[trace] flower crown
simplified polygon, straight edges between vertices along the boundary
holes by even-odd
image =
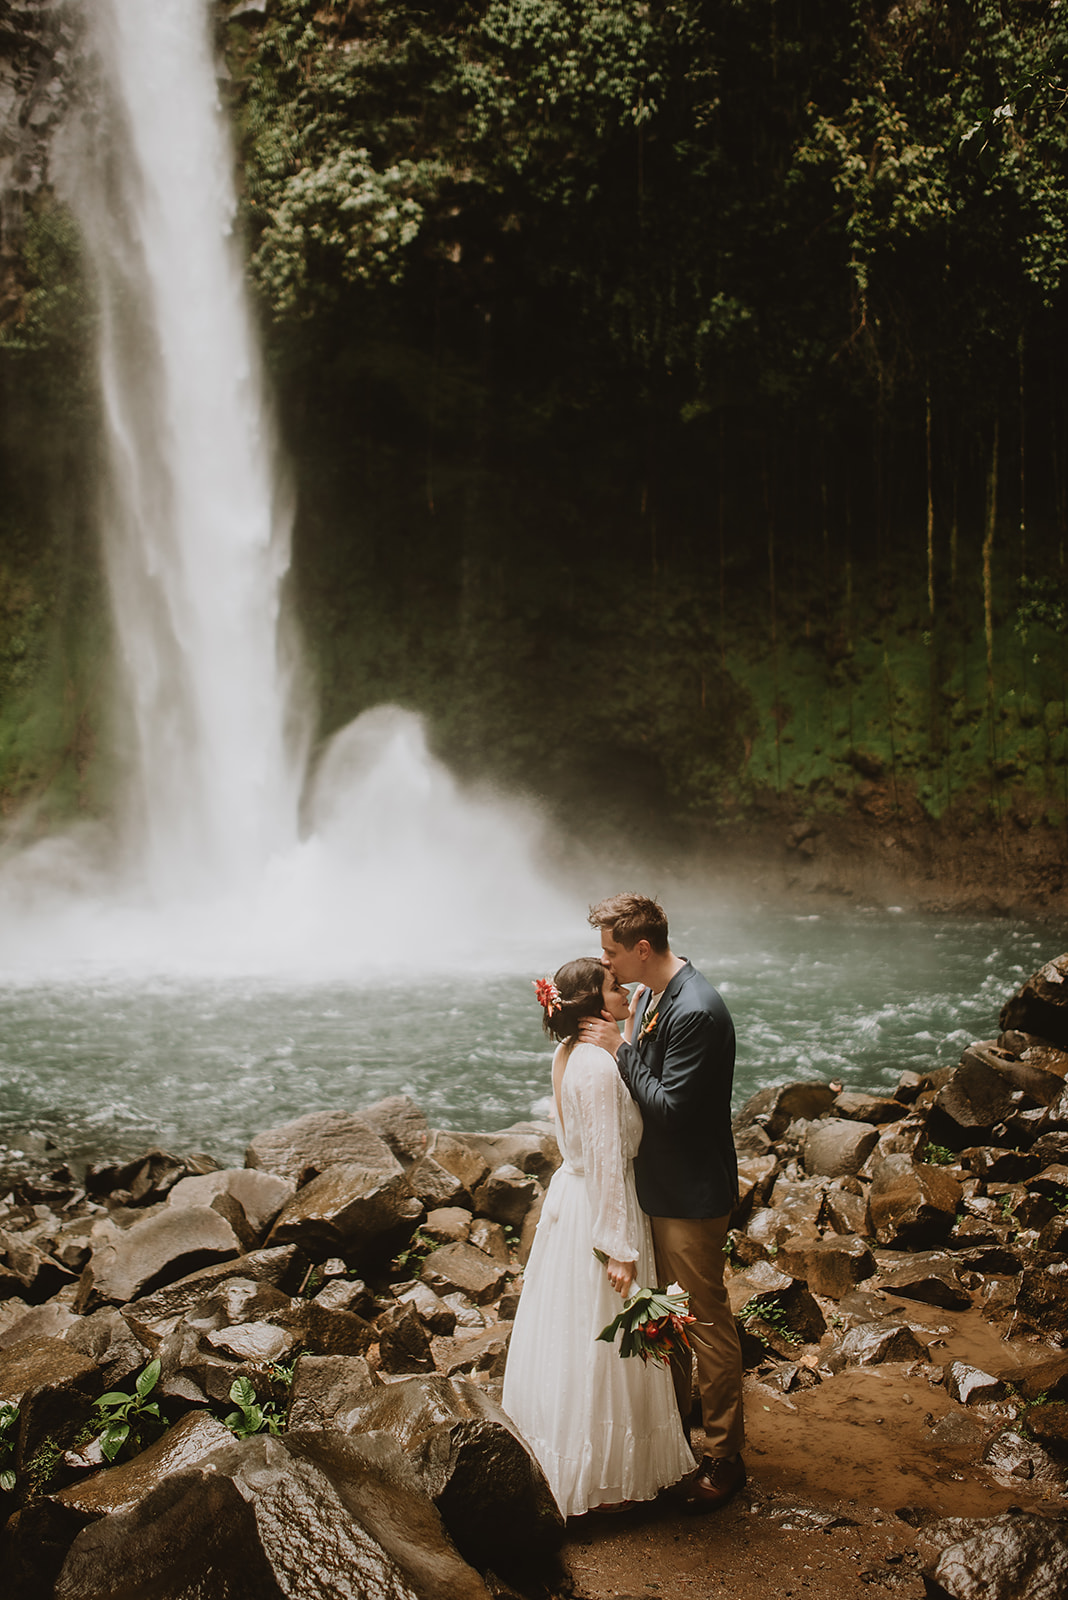
[[[551,976],[532,980],[536,993],[537,1000],[545,1010],[547,1017],[551,1017],[562,1005],[562,998]]]

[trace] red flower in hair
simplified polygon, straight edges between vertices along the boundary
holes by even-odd
[[[538,1002],[542,1005],[550,1018],[562,1004],[562,999],[558,990],[550,975],[540,979],[532,980]]]

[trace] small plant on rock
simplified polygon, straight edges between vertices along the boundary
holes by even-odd
[[[160,1378],[161,1362],[157,1359],[149,1363],[137,1377],[133,1394],[117,1391],[108,1392],[94,1401],[92,1426],[102,1454],[108,1462],[113,1462],[125,1445],[132,1444],[135,1454],[153,1437],[165,1430],[167,1424],[156,1403],[147,1399]]]
[[[738,1320],[745,1324],[754,1321],[763,1323],[774,1331],[789,1344],[801,1344],[801,1338],[789,1325],[786,1312],[782,1305],[772,1300],[758,1298],[747,1303],[737,1314]],[[768,1341],[757,1327],[754,1331],[767,1348]]]
[[[225,1424],[237,1438],[243,1439],[266,1432],[276,1435],[284,1430],[284,1420],[273,1401],[259,1402],[254,1386],[247,1377],[239,1377],[232,1383],[228,1395],[237,1408],[223,1419]]]
[[[955,1153],[947,1147],[929,1141],[925,1146],[921,1158],[923,1163],[935,1165],[950,1165],[955,1164],[957,1158]]]
[[[438,1247],[436,1242],[427,1237],[421,1230],[416,1230],[406,1248],[395,1257],[393,1264],[396,1268],[403,1270],[418,1265]]]
[[[0,1490],[10,1492],[15,1488],[16,1476],[13,1464],[14,1460],[15,1437],[19,1415],[19,1407],[4,1401],[0,1406]]]

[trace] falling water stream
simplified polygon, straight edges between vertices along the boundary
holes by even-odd
[[[900,1070],[946,1059],[974,1034],[989,1034],[1005,992],[1049,954],[1057,936],[1025,925],[943,922],[856,910],[819,916],[727,896],[714,874],[700,881],[605,860],[554,878],[542,825],[532,808],[460,786],[428,750],[420,719],[390,706],[364,713],[309,763],[314,718],[302,680],[299,641],[285,604],[291,509],[248,313],[234,228],[233,156],[218,100],[205,0],[85,0],[96,88],[57,152],[55,180],[79,220],[97,290],[103,463],[99,510],[116,641],[118,739],[126,781],[112,822],[41,840],[5,862],[0,878],[0,1152],[113,1153],[159,1140],[237,1158],[251,1132],[303,1111],[407,1090],[444,1126],[499,1125],[543,1108],[547,1062],[529,977],[594,946],[584,915],[588,899],[629,884],[661,891],[673,917],[674,942],[723,987],[740,1028],[739,1093],[786,1076],[839,1076],[851,1083],[890,1086]]]

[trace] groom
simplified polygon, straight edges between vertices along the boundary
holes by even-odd
[[[639,1200],[651,1222],[659,1283],[678,1282],[688,1293],[696,1322],[688,1328],[695,1353],[707,1453],[688,1489],[688,1509],[711,1510],[727,1501],[746,1480],[740,1452],[744,1440],[740,1341],[724,1284],[724,1246],[738,1185],[730,1112],[735,1046],[733,1022],[719,994],[689,962],[670,951],[667,918],[656,900],[621,893],[591,908],[589,922],[600,931],[604,962],[621,983],[645,985],[634,1016],[634,1043],[625,1044],[607,1014],[582,1021],[580,1037],[613,1053],[624,1082],[643,1113],[644,1133],[634,1165]],[[691,1405],[689,1360],[673,1366],[677,1400],[685,1424]]]

